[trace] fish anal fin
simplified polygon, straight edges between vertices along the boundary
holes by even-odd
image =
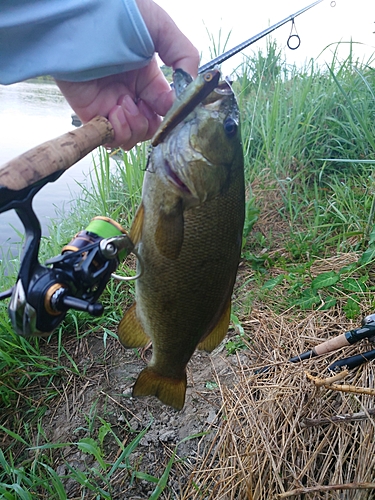
[[[137,245],[141,239],[142,233],[143,224],[144,216],[144,207],[143,203],[141,203],[136,212],[130,231],[129,236],[134,245]]]
[[[182,409],[184,405],[187,382],[186,373],[179,379],[162,376],[151,367],[146,367],[139,375],[133,389],[132,395],[135,397],[146,396],[156,396],[161,402],[178,410]]]
[[[136,303],[134,303],[126,312],[119,324],[118,331],[118,336],[120,341],[124,347],[128,348],[143,347],[147,345],[150,341],[149,336],[145,333],[143,328],[137,316],[136,311]]]
[[[204,350],[208,352],[212,351],[220,344],[227,334],[230,320],[231,306],[231,300],[229,300],[225,308],[218,321],[212,330],[203,339],[198,345],[197,348],[200,350]]]
[[[173,211],[169,212],[162,210],[160,212],[157,225],[155,232],[155,242],[160,254],[169,259],[174,260],[178,258],[182,247],[184,235],[184,218],[183,216],[182,201]]]

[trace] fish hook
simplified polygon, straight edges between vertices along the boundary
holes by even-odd
[[[145,168],[143,169],[145,172],[154,173],[156,172],[150,168],[151,160],[151,154],[153,147],[151,146],[149,146],[147,160]]]
[[[289,49],[294,50],[298,49],[301,43],[301,41],[296,29],[294,19],[292,19],[292,24],[291,31],[289,37],[287,41],[287,45]],[[296,45],[292,44],[292,39],[294,43],[295,41],[296,43]],[[293,33],[293,28],[295,31],[295,33]]]

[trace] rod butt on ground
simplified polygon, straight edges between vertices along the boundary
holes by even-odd
[[[289,359],[289,362],[296,363],[309,359],[313,358],[313,357],[317,356],[317,354],[314,350],[314,349],[305,352]]]

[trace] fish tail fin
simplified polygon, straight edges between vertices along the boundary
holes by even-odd
[[[187,381],[186,372],[181,378],[177,379],[163,376],[151,367],[146,367],[139,375],[133,389],[133,397],[144,396],[155,396],[164,404],[171,406],[177,410],[181,410],[184,406]]]

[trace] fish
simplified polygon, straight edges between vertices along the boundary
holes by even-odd
[[[196,348],[210,352],[221,343],[228,331],[231,311],[231,300],[241,253],[245,206],[244,164],[238,105],[229,81],[218,79],[214,89],[197,101],[193,86],[202,85],[202,79],[194,79],[183,70],[176,70],[173,75],[177,106],[190,111],[180,120],[166,115],[165,120],[172,125],[163,129],[162,138],[150,152],[142,189],[142,199],[133,221],[129,235],[135,246],[143,272],[136,282],[135,303],[127,310],[118,327],[118,338],[125,348],[145,347],[152,341],[152,357],[149,363],[139,374],[132,391],[132,396],[156,396],[161,402],[178,410],[184,407],[187,382],[186,367]],[[169,111],[176,114],[176,106]],[[193,98],[194,106],[188,107]]]

